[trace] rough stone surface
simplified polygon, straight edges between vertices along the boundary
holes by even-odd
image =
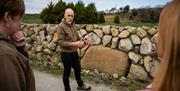
[[[119,30],[119,32],[122,32],[124,29],[124,27],[120,27]]]
[[[114,80],[115,79],[119,78],[118,74],[114,73],[113,76]]]
[[[141,40],[143,41],[142,42],[140,48],[140,53],[146,55],[148,55],[152,53],[152,43],[149,38],[145,38]]]
[[[49,42],[45,41],[42,43],[42,44],[44,48],[48,48]]]
[[[109,35],[105,35],[102,40],[103,45],[105,46],[111,42],[112,36]]]
[[[39,32],[41,43],[44,41],[45,41],[45,31],[41,31]]]
[[[80,57],[83,57],[86,51],[89,47],[91,45],[88,45],[86,46],[80,50]]]
[[[42,44],[41,39],[42,38],[38,35],[37,37],[36,35],[37,43],[38,44],[40,44],[38,45]]]
[[[131,34],[131,39],[133,44],[136,45],[140,45],[141,44],[141,40],[137,35],[133,34],[132,36]]]
[[[111,32],[112,36],[116,37],[117,35],[118,37],[119,32],[120,31],[116,28],[111,28]]]
[[[24,30],[25,32],[24,33],[26,37],[28,37],[36,33],[32,30]]]
[[[158,72],[160,64],[157,60],[153,60],[153,67],[151,68],[150,75],[153,77],[155,77]]]
[[[119,42],[119,37],[113,37],[111,43],[111,48],[113,48],[113,49],[117,47]]]
[[[43,50],[45,54],[47,54],[52,55],[53,53],[54,52],[49,49],[45,49]]]
[[[101,38],[102,38],[104,34],[103,35],[103,31],[99,29],[94,29],[96,30],[92,30]]]
[[[103,32],[108,35],[109,33],[110,35],[110,25],[105,25],[107,26],[103,26]]]
[[[87,31],[83,29],[80,29],[79,32],[80,36],[85,36],[87,33]]]
[[[118,48],[121,50],[123,50],[123,51],[127,52],[133,49],[133,45],[130,39],[128,38],[126,39],[122,39],[120,40]]]
[[[145,71],[143,67],[139,66],[140,65],[131,64],[130,70],[128,76],[127,77],[131,79],[143,81],[146,81],[147,82],[149,77],[148,76],[147,72]]]
[[[153,66],[153,60],[150,56],[146,56],[145,58],[144,56],[144,66],[147,72],[150,72]]]
[[[126,30],[131,33],[136,33],[136,28],[135,27],[131,27]]]
[[[47,26],[47,30],[49,34],[53,34],[57,31],[57,27],[59,26],[53,26],[49,24]]]
[[[136,33],[140,38],[144,38],[147,34],[147,32],[141,28],[137,28]]]
[[[144,30],[146,30],[150,29],[150,27],[144,26],[142,26],[143,31]]]
[[[50,60],[52,60],[50,61],[56,64],[58,64],[60,60],[60,56],[57,54],[56,54],[52,56]]]
[[[41,52],[43,50],[43,46],[41,45],[40,45],[36,47],[36,52]]]
[[[92,25],[87,25],[86,28],[87,32],[89,32],[93,31],[94,26]]]
[[[57,43],[53,42],[50,42],[50,44],[48,46],[49,49],[53,50],[57,49],[56,48]]]
[[[154,28],[152,28],[146,31],[151,35],[151,36],[157,33],[157,30]]]
[[[26,42],[25,46],[25,50],[28,51],[30,50],[33,45],[34,44],[27,44]]]
[[[131,52],[128,53],[128,55],[132,62],[136,64],[140,61],[141,57],[140,55],[135,53],[131,51]]]
[[[127,38],[128,37],[130,33],[126,30],[122,31],[118,36],[120,38]]]
[[[81,64],[82,68],[93,70],[96,69],[101,72],[109,74],[113,75],[112,74],[116,73],[120,76],[122,76],[126,74],[128,70],[127,70],[129,67],[128,57],[127,54],[123,53],[124,52],[119,51],[109,48],[105,47],[101,45],[98,45],[94,46],[90,46],[87,51],[83,58],[82,57]],[[124,64],[120,66],[119,66],[120,64]]]
[[[94,29],[98,29],[99,26],[96,24],[94,24]]]
[[[49,43],[53,38],[53,35],[47,35],[46,38]]]
[[[87,35],[91,38],[91,42],[92,46],[94,44],[96,44],[96,45],[101,43],[101,39],[94,33],[90,33]]]

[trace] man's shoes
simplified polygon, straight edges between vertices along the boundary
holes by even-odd
[[[83,84],[82,86],[78,86],[77,89],[78,90],[91,90],[91,87],[88,85]]]

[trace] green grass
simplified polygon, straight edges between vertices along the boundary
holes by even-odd
[[[113,23],[113,22],[115,15],[105,15],[105,19],[106,23],[100,24],[97,25],[109,25],[124,26],[128,26],[137,27],[146,26],[150,27],[157,26],[157,23],[144,23],[138,22],[140,23],[134,23],[126,19],[121,19],[120,17],[120,23],[119,24]],[[38,24],[39,24],[43,23],[40,18],[40,15],[38,14],[26,14],[23,18],[22,22],[24,23],[31,24],[35,24],[33,23]]]
[[[105,18],[105,22],[108,23],[113,23],[115,16],[116,15],[105,15],[104,18]]]
[[[25,14],[22,20],[22,23],[33,24],[31,23],[35,24],[33,23],[39,24],[43,23],[42,22],[40,18],[40,15],[38,14]]]
[[[105,17],[105,23],[101,24],[98,25],[110,25],[123,26],[127,26],[138,27],[145,26],[152,27],[157,26],[157,23],[145,23],[141,22],[135,23],[132,21],[125,18],[120,17],[120,23],[119,24],[113,23],[115,15],[107,15],[103,16]]]
[[[117,23],[119,24],[113,23],[109,23],[97,24],[100,25],[114,25],[123,27],[126,26],[139,27],[145,26],[149,27],[153,27],[158,25],[155,23],[142,23],[138,22],[140,23]]]

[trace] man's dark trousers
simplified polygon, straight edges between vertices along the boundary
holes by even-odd
[[[81,73],[81,68],[79,58],[79,56],[77,52],[69,53],[61,52],[61,58],[64,66],[63,81],[65,89],[65,91],[69,91],[70,90],[69,79],[70,74],[71,70],[71,67],[74,69],[76,81],[77,81],[78,86],[82,86],[83,85],[83,81],[81,80],[80,71]]]

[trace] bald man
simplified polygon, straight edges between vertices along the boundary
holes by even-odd
[[[77,52],[78,47],[79,48],[82,48],[89,44],[89,40],[85,39],[84,38],[82,42],[79,36],[78,37],[77,29],[75,25],[73,20],[74,18],[74,11],[71,9],[69,8],[65,10],[64,18],[63,18],[61,23],[60,23],[58,28],[58,32],[60,36],[60,39],[58,43],[60,45],[61,53],[61,57],[64,67],[63,80],[65,91],[71,91],[71,89],[69,83],[69,78],[71,70],[71,66],[74,69],[75,75],[76,80],[78,85],[77,90],[89,90],[92,88],[89,86],[85,85],[81,79],[80,73],[81,69],[80,65],[79,56]]]

